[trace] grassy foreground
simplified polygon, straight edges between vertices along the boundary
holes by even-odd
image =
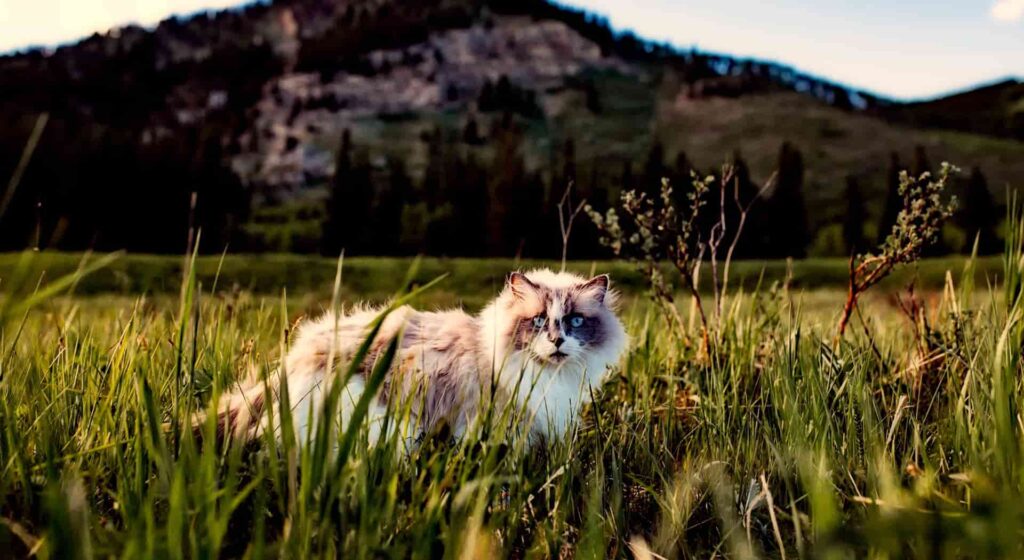
[[[182,428],[191,414],[253,366],[267,372],[286,348],[290,328],[300,315],[330,302],[333,262],[314,287],[295,279],[315,274],[309,261],[300,261],[265,289],[226,290],[232,260],[225,260],[215,293],[209,270],[217,261],[201,261],[190,276],[170,267],[159,275],[166,287],[147,296],[37,298],[33,282],[10,282],[11,275],[29,277],[41,264],[3,266],[5,301],[0,313],[0,549],[15,556],[189,558],[227,557],[682,558],[903,558],[1020,557],[1024,552],[1024,460],[1021,454],[1021,367],[1024,315],[1021,261],[984,261],[985,274],[960,262],[942,265],[937,289],[917,298],[905,317],[884,295],[869,300],[843,343],[831,342],[842,291],[785,289],[770,280],[727,301],[710,352],[700,347],[695,327],[677,336],[642,298],[629,296],[622,312],[634,344],[571,440],[531,452],[507,437],[503,415],[460,442],[432,438],[406,460],[396,460],[397,435],[373,450],[345,425],[300,453],[292,441],[266,441],[254,448],[197,443]],[[419,303],[452,303],[453,294],[474,307],[494,293],[512,262],[427,261],[419,275],[433,275],[441,265],[459,270]],[[345,265],[341,301],[399,289],[407,262],[359,259]],[[137,258],[113,264],[90,278],[123,274],[134,283]],[[1006,278],[1000,290],[975,290],[975,277]],[[595,265],[618,276],[625,265]],[[376,266],[387,271],[359,276]]]

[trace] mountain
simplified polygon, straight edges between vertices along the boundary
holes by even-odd
[[[891,120],[919,127],[944,128],[1014,138],[1024,141],[1024,82],[1010,78],[988,85],[981,86],[970,90],[926,101],[893,105],[884,111],[885,116]]]
[[[772,172],[781,143],[788,141],[804,152],[812,227],[818,229],[834,221],[845,175],[859,176],[874,199],[881,201],[890,151],[908,155],[920,145],[935,162],[945,159],[983,168],[996,189],[1024,177],[1019,84],[1001,85],[925,103],[895,103],[773,63],[672,48],[614,32],[603,18],[540,0],[281,0],[217,13],[165,20],[151,30],[130,26],[49,51],[36,50],[0,57],[0,174],[14,169],[40,113],[48,114],[45,132],[0,224],[0,245],[15,249],[29,243],[67,248],[120,247],[143,251],[180,251],[190,220],[202,226],[206,249],[217,250],[230,242],[248,249],[316,250],[326,197],[340,166],[366,168],[367,205],[385,206],[390,178],[405,173],[416,186],[406,198],[437,199],[422,192],[428,184],[445,184],[447,168],[494,163],[514,138],[511,182],[537,182],[545,205],[568,176],[603,202],[632,180],[644,182],[679,161],[710,171],[740,152],[759,182]],[[429,231],[442,206],[435,200],[420,210],[398,209],[403,224],[418,218]],[[402,251],[423,250],[418,241],[407,241]],[[353,151],[341,160],[346,133]],[[502,194],[487,186],[492,206]]]

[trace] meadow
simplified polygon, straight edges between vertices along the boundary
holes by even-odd
[[[285,350],[297,319],[362,299],[381,301],[442,277],[413,299],[425,307],[461,304],[475,310],[498,290],[507,271],[546,263],[488,260],[347,259],[342,266],[330,259],[277,256],[174,257],[20,254],[0,255],[0,556],[66,558],[342,557],[347,558],[965,558],[1015,558],[1024,554],[1021,363],[1024,338],[1024,261],[1019,246],[1000,258],[921,261],[865,296],[845,338],[833,336],[844,298],[845,261],[736,263],[734,288],[711,318],[710,344],[704,346],[688,298],[677,298],[685,329],[676,332],[645,296],[644,280],[623,262],[569,263],[572,270],[608,272],[625,295],[621,312],[632,340],[631,349],[568,440],[529,450],[508,435],[506,412],[496,411],[480,429],[457,441],[438,433],[401,460],[397,434],[371,449],[359,425],[341,427],[301,450],[291,438],[225,446],[188,430],[191,415],[252,369],[268,373]]]

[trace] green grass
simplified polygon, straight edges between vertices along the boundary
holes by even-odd
[[[251,255],[199,256],[195,264],[196,279],[208,292],[216,283],[217,292],[245,291],[261,294],[280,294],[284,289],[293,294],[312,294],[316,297],[330,297],[336,269],[336,260],[322,257],[280,254]],[[477,305],[493,294],[510,271],[535,267],[558,267],[558,262],[508,259],[461,259],[423,258],[416,279],[422,282],[443,274],[449,276],[433,295],[441,302]],[[108,266],[77,281],[76,294],[178,294],[187,260],[179,256],[131,255],[122,256]],[[791,285],[801,288],[847,288],[848,261],[838,258],[821,258],[787,263],[783,261],[750,261],[733,263],[731,282],[740,284],[749,291],[760,283],[766,286],[791,276]],[[344,295],[380,300],[393,294],[400,288],[414,258],[356,257],[346,259]],[[9,279],[18,267],[24,267],[26,276],[38,282],[75,272],[85,258],[94,260],[99,257],[72,253],[43,252],[31,254],[0,254],[0,279]],[[913,280],[926,289],[940,289],[944,284],[947,269],[959,274],[967,260],[961,256],[937,259],[928,259],[899,271],[886,285],[891,289],[900,289]],[[628,263],[609,261],[574,261],[567,268],[582,273],[599,270],[611,273],[616,287],[635,292],[643,290],[643,280]],[[975,264],[975,281],[980,285],[999,282],[1002,274],[1000,259],[993,257],[978,259]]]
[[[756,291],[752,281],[724,307],[710,354],[699,346],[695,328],[678,337],[668,331],[621,262],[592,265],[615,276],[628,295],[622,313],[632,339],[631,350],[569,440],[532,451],[506,436],[501,417],[461,441],[429,440],[406,460],[397,460],[394,437],[374,449],[347,426],[300,452],[291,441],[265,440],[249,448],[196,444],[182,427],[197,410],[251,367],[267,371],[284,351],[291,326],[300,315],[331,301],[332,261],[289,257],[226,257],[217,279],[218,258],[199,258],[192,274],[182,274],[182,259],[129,256],[78,282],[79,295],[33,299],[38,270],[48,270],[43,286],[79,262],[79,256],[45,254],[19,268],[13,255],[0,258],[5,297],[0,312],[0,549],[13,556],[169,558],[240,557],[592,558],[629,557],[644,544],[664,557],[903,558],[1020,557],[1024,550],[1024,459],[1021,455],[1021,359],[1024,331],[1020,260],[981,262],[977,276],[960,261],[927,261],[918,274],[934,287],[950,271],[948,290],[918,292],[927,310],[914,322],[901,315],[886,293],[869,297],[845,342],[832,346],[833,326],[842,302],[842,287],[773,289],[769,281]],[[423,280],[447,270],[453,274],[418,300],[423,306],[463,301],[474,308],[497,290],[512,261],[426,261],[416,276]],[[382,297],[399,290],[410,263],[399,259],[353,259],[345,263],[341,301]],[[795,263],[793,276],[841,278],[842,262]],[[1010,278],[1003,289],[974,289],[976,277]],[[354,443],[340,458],[324,453],[333,440]]]

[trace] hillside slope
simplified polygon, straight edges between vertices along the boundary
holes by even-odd
[[[1024,82],[1017,79],[1007,79],[992,84],[926,101],[895,105],[886,108],[881,112],[888,119],[920,127],[945,128],[995,135],[1024,140]]]
[[[719,98],[692,100],[683,98],[661,105],[657,119],[658,135],[664,138],[670,150],[684,150],[696,161],[711,162],[729,157],[733,150],[740,150],[757,178],[763,180],[774,170],[779,146],[784,140],[794,143],[804,154],[808,205],[818,210],[811,215],[818,224],[838,218],[846,209],[838,204],[846,174],[853,174],[867,190],[877,212],[884,197],[885,176],[891,151],[899,154],[904,165],[909,167],[915,147],[922,146],[932,162],[950,161],[966,169],[977,166],[985,170],[995,195],[1001,199],[1008,187],[1024,184],[1024,142],[953,131],[914,128],[886,122],[868,115],[837,110],[792,93],[748,95],[742,102]]]
[[[40,113],[50,118],[31,165],[0,224],[0,245],[11,249],[46,242],[68,249],[102,246],[177,252],[186,236],[191,192],[201,200],[195,218],[211,248],[239,242],[240,231],[257,231],[263,222],[301,222],[308,249],[316,246],[326,193],[335,178],[342,137],[350,133],[352,159],[369,173],[369,204],[380,204],[382,178],[409,175],[418,197],[436,205],[421,183],[445,184],[443,162],[456,158],[491,173],[502,150],[513,153],[511,183],[543,182],[542,201],[573,176],[584,191],[611,198],[626,184],[634,186],[678,160],[708,171],[740,152],[759,181],[771,174],[780,145],[788,140],[805,154],[811,222],[816,228],[837,216],[842,183],[847,174],[860,177],[877,212],[890,152],[900,153],[905,161],[921,145],[934,163],[944,160],[983,168],[1000,196],[1005,185],[1021,181],[1024,143],[1012,139],[1017,121],[998,120],[1020,104],[1013,83],[926,104],[900,105],[776,64],[692,51],[683,52],[612,31],[604,19],[539,0],[427,0],[421,1],[285,0],[184,19],[170,19],[150,30],[130,26],[50,51],[32,51],[0,58],[0,176],[13,169]],[[491,204],[519,195],[516,190],[498,192],[486,181]],[[287,241],[275,248],[293,251],[297,246]],[[972,132],[947,132],[934,127],[965,129]],[[254,251],[267,246],[241,243]]]

